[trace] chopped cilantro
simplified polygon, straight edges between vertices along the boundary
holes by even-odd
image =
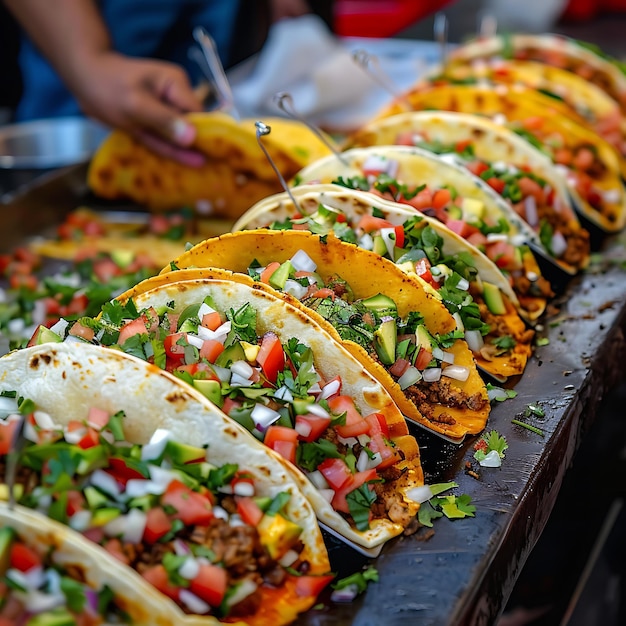
[[[367,482],[351,492],[345,497],[348,504],[349,511],[358,530],[364,531],[369,529],[369,521],[371,506],[375,502],[377,495],[369,487]]]

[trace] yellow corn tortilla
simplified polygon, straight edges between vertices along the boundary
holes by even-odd
[[[197,137],[192,147],[206,156],[206,164],[197,168],[184,166],[170,159],[158,156],[129,135],[119,131],[112,132],[99,148],[93,158],[88,171],[88,185],[97,196],[110,199],[129,199],[154,211],[191,207],[203,215],[234,220],[259,199],[282,189],[280,182],[257,142],[255,120],[245,119],[239,122],[223,112],[189,114],[189,121],[197,127]],[[293,120],[273,118],[265,121],[272,131],[261,140],[284,177],[290,177],[306,164],[332,151],[306,126]]]

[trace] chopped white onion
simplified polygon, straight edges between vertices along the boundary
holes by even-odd
[[[44,584],[46,579],[42,565],[35,565],[25,572],[23,572],[25,578],[27,582],[27,589],[38,589]]]
[[[0,396],[0,414],[8,414],[16,412],[18,407],[16,398],[13,398],[4,396]],[[17,415],[13,416],[17,419],[21,416]]]
[[[468,379],[470,371],[468,367],[463,366],[459,365],[450,365],[444,369],[442,373],[446,377],[461,381],[465,381]]]
[[[27,595],[24,603],[28,608],[29,613],[36,614],[43,613],[65,604],[66,600],[64,594],[50,594],[35,590],[30,590]]]
[[[311,433],[312,429],[312,425],[308,420],[304,419],[299,419],[301,420],[296,420],[295,426],[294,428],[298,434],[302,437],[306,439]]]
[[[43,411],[35,410],[33,414],[34,419],[37,425],[43,430],[54,430],[55,424],[53,420],[49,414]]]
[[[396,243],[395,228],[391,227],[380,228],[380,234],[385,244],[389,257],[393,260],[395,260],[395,249]]]
[[[567,242],[565,238],[561,232],[557,231],[553,234],[551,241],[550,246],[553,255],[557,258],[561,257],[567,249]]]
[[[611,189],[602,192],[601,194],[604,202],[612,204],[616,204],[620,203],[622,195],[622,191],[619,189]]]
[[[484,340],[482,334],[477,330],[466,330],[464,334],[465,339],[470,349],[473,353],[478,353],[484,345]]]
[[[176,555],[179,556],[187,556],[191,555],[191,550],[189,546],[185,542],[179,538],[177,538],[172,541],[172,546]]]
[[[452,314],[452,316],[456,323],[456,326],[457,330],[464,331],[465,329],[460,313],[458,311]]]
[[[501,467],[502,460],[499,454],[496,450],[491,450],[487,454],[483,460],[479,461],[479,464],[484,467]]]
[[[246,361],[242,360],[238,360],[233,362],[230,367],[232,374],[242,377],[244,379],[251,379],[254,373],[254,370],[250,364]]]
[[[315,403],[310,403],[308,407],[308,412],[316,416],[326,418],[330,417],[329,413],[328,413],[324,407],[319,404]]]
[[[212,330],[203,326],[198,326],[198,336],[203,340],[215,340],[223,343],[226,337],[230,331],[232,325],[230,319],[220,325],[216,330]]]
[[[149,465],[148,468],[151,481],[156,485],[164,492],[169,484],[176,478],[176,474],[172,471],[166,468],[154,465]]]
[[[347,446],[351,448],[355,445],[356,445],[358,441],[356,437],[348,437],[344,438],[339,435],[337,435],[338,441],[342,444]]]
[[[128,498],[133,498],[142,497],[148,495],[159,495],[164,493],[166,486],[156,482],[144,479],[130,479],[126,484],[125,492]]]
[[[243,377],[233,372],[229,381],[231,386],[236,387],[248,387],[252,386],[253,382],[251,379]]]
[[[301,284],[297,281],[292,279],[287,279],[283,288],[283,291],[299,300],[303,298],[306,294],[308,290],[308,287]]]
[[[235,527],[242,526],[246,525],[243,520],[239,514],[233,513],[235,514],[231,514],[229,520],[230,526]]]
[[[426,368],[422,374],[425,382],[436,382],[440,380],[442,372],[441,368],[435,367],[430,368]]]
[[[335,495],[335,491],[333,489],[327,488],[329,489],[318,489],[318,493],[319,493],[321,497],[329,503],[332,501]]]
[[[214,310],[210,305],[204,302],[200,305],[198,312],[198,317],[200,321],[202,321],[203,317],[208,314],[213,313],[215,312],[215,308]]]
[[[433,493],[428,485],[423,485],[421,486],[412,488],[407,491],[406,494],[407,497],[415,502],[422,503],[427,501],[433,497]]]
[[[212,512],[215,517],[222,520],[227,521],[229,520],[229,514],[223,507],[219,506],[215,506],[212,508]]]
[[[278,560],[279,564],[283,567],[290,567],[298,560],[299,556],[298,552],[290,549]]]
[[[324,476],[319,470],[316,470],[311,472],[307,473],[307,477],[313,484],[316,488],[320,490],[330,488]]]
[[[87,510],[79,510],[74,513],[69,520],[69,526],[74,530],[78,532],[82,532],[86,531],[89,527],[92,519],[92,515],[91,511]]]
[[[493,387],[487,390],[489,401],[502,401],[507,399],[507,395],[506,390],[498,387]]]
[[[37,432],[33,424],[27,419],[24,424],[23,435],[26,440],[36,443],[40,440]]]
[[[184,578],[188,580],[192,580],[199,574],[200,568],[198,561],[192,557],[188,557],[178,569],[178,574]]]
[[[372,236],[368,233],[364,233],[359,239],[358,247],[368,250],[373,250],[374,245],[374,241]]]
[[[225,601],[228,606],[231,607],[235,605],[256,591],[258,585],[248,578],[245,578],[235,589],[232,595],[228,596]]]
[[[364,434],[357,435],[357,438],[358,442],[361,446],[365,446],[369,444],[371,440],[370,436],[368,434],[362,433]]]
[[[333,379],[326,384],[322,389],[320,394],[319,399],[326,399],[336,394],[340,390],[341,382],[337,379]]]
[[[356,584],[351,584],[341,589],[336,589],[332,591],[330,598],[332,602],[341,603],[348,603],[353,601],[357,597],[358,593],[358,588]]]
[[[400,387],[404,390],[418,382],[422,379],[422,374],[417,368],[413,366],[409,366],[397,381]]]
[[[373,454],[371,459],[365,450],[361,450],[358,458],[356,464],[356,469],[360,472],[368,470],[376,467],[382,462],[382,458],[381,453],[377,452]]]
[[[255,490],[254,486],[251,482],[245,481],[236,481],[233,486],[233,494],[238,496],[247,497],[251,497],[255,495]]]
[[[186,332],[186,337],[188,344],[195,347],[199,349],[201,349],[204,343],[204,339],[203,339],[199,336],[189,332],[187,334]]]
[[[468,280],[464,278],[462,278],[458,281],[457,288],[463,291],[467,291],[468,290],[470,285]]]
[[[251,413],[251,417],[255,423],[256,427],[263,432],[272,424],[280,418],[280,413],[262,404],[256,404]]]
[[[537,226],[539,222],[536,200],[534,196],[530,195],[525,198],[524,203],[525,217],[528,224],[533,227]]]
[[[311,257],[304,250],[300,249],[291,257],[290,261],[295,270],[298,271],[315,272],[317,265]]]
[[[370,171],[384,173],[388,174],[391,178],[395,178],[399,167],[399,162],[395,160],[387,158],[381,155],[373,154],[366,158],[361,167],[362,171]]]
[[[211,606],[199,597],[187,589],[184,588],[179,591],[179,599],[193,614],[202,615],[207,613],[211,610]]]
[[[122,541],[134,544],[140,543],[143,537],[147,520],[147,514],[139,508],[133,508],[124,516],[119,516],[126,518],[122,537]]]
[[[287,387],[283,385],[274,392],[274,398],[280,399],[290,403],[293,402],[293,396],[291,392]]]
[[[109,474],[100,469],[96,469],[91,475],[89,481],[92,485],[107,494],[116,498],[120,495],[120,489],[116,480]]]
[[[24,330],[25,326],[25,322],[23,318],[17,318],[10,320],[7,324],[7,328],[10,334],[19,334]]]
[[[171,438],[171,432],[166,429],[158,428],[151,437],[149,442],[142,447],[141,452],[141,459],[144,461],[156,459],[162,455],[168,442]]]

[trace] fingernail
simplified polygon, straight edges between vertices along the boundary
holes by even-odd
[[[184,119],[178,118],[173,121],[172,130],[173,140],[178,144],[182,146],[189,146],[193,141],[195,137],[195,127],[184,120]]]

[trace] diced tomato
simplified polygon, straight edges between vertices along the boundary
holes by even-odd
[[[10,554],[10,566],[22,572],[27,572],[31,569],[41,564],[41,560],[37,553],[28,546],[20,542],[16,542],[11,545]]]
[[[595,160],[595,156],[592,150],[585,147],[583,147],[576,150],[573,160],[573,164],[578,170],[586,171],[592,167]]]
[[[100,444],[100,438],[99,431],[93,428],[87,428],[87,430],[83,437],[78,441],[77,445],[82,449],[88,449],[96,446]]]
[[[322,474],[328,483],[330,487],[336,491],[346,484],[347,482],[352,480],[353,475],[345,461],[340,458],[326,458],[317,468]]]
[[[398,225],[394,227],[395,235],[395,246],[399,248],[403,248],[405,243],[405,234],[403,225]]]
[[[234,400],[227,396],[224,398],[224,402],[221,409],[223,413],[227,415],[233,410],[241,407],[242,403]]]
[[[265,268],[260,275],[260,282],[267,284],[269,283],[271,277],[274,273],[280,266],[279,262],[275,261],[268,264]]]
[[[393,141],[393,145],[398,145],[413,146],[416,144],[414,139],[416,135],[413,131],[407,130],[409,131],[403,131],[398,134]]]
[[[18,246],[13,252],[13,257],[18,261],[26,263],[32,268],[35,268],[39,264],[41,260],[38,254],[27,247],[23,246]]]
[[[296,429],[298,428],[298,424],[303,425],[305,430],[310,427],[310,433],[307,435],[298,434],[298,438],[306,442],[312,442],[317,440],[323,434],[330,424],[331,420],[330,417],[326,417],[315,415],[311,413],[296,416]]]
[[[125,485],[129,480],[134,479],[144,480],[145,476],[130,465],[129,465],[125,459],[116,457],[109,458],[109,467],[107,468],[107,472],[116,479],[116,480]]]
[[[418,370],[422,370],[426,368],[432,359],[432,352],[424,347],[420,347],[417,357],[415,361],[415,366]]]
[[[455,147],[455,151],[460,154],[461,153],[465,151],[468,147],[472,146],[472,140],[467,139],[469,140],[464,140],[456,142]]]
[[[83,314],[87,308],[89,304],[89,300],[86,294],[83,293],[81,294],[76,293],[73,297],[69,304],[67,306],[64,312],[64,315],[72,315]]]
[[[181,332],[171,334],[165,337],[164,342],[164,347],[167,357],[174,359],[181,359],[184,357],[185,345],[180,345],[179,342],[182,338],[186,344],[186,333],[179,333]]]
[[[489,169],[488,165],[481,161],[477,160],[467,163],[465,166],[471,173],[479,177],[481,174]]]
[[[469,243],[476,247],[483,246],[487,243],[487,238],[484,234],[477,230],[467,236],[466,239]]]
[[[94,428],[100,430],[105,427],[109,423],[110,419],[110,413],[106,410],[102,409],[98,407],[90,407],[87,418],[87,423]]]
[[[19,423],[19,419],[14,419],[10,421],[0,421],[0,455],[7,455],[11,447],[15,431]]]
[[[217,340],[213,339],[208,339],[204,341],[199,353],[200,357],[207,359],[210,363],[214,363],[219,355],[224,351],[224,344]]]
[[[329,407],[333,413],[339,415],[345,412],[346,416],[345,425],[335,426],[335,429],[340,436],[346,438],[360,435],[368,432],[369,426],[357,409],[352,398],[348,396],[343,395],[334,397],[328,401]]]
[[[38,279],[33,275],[24,275],[12,273],[9,279],[9,284],[12,289],[24,289],[32,291],[36,290],[38,286]]]
[[[143,540],[150,544],[156,543],[159,539],[167,534],[171,530],[172,524],[170,519],[163,509],[160,507],[153,507],[148,510],[146,516],[146,523],[143,536]]]
[[[295,465],[296,460],[296,456],[297,444],[293,442],[283,441],[276,441],[273,446],[273,450],[279,454],[285,459]]]
[[[540,130],[543,126],[546,120],[544,116],[532,116],[523,120],[522,123],[523,127],[527,130]]]
[[[403,358],[398,358],[389,368],[389,373],[398,378],[407,370],[410,365],[409,361]]]
[[[479,232],[478,229],[465,221],[460,219],[448,219],[446,222],[446,226],[451,230],[461,237],[466,238],[470,236],[473,232]]]
[[[168,486],[165,493],[162,498],[162,504],[172,506],[176,511],[173,517],[182,521],[186,525],[207,525],[213,518],[212,506],[209,498],[197,492],[194,492],[181,482],[177,480],[173,480]]]
[[[169,582],[167,571],[163,565],[159,564],[148,568],[141,573],[144,579],[154,586],[159,591],[168,597],[176,601],[179,599],[180,587],[175,586]]]
[[[144,317],[142,316],[134,320],[127,322],[121,329],[119,334],[118,343],[119,345],[123,345],[130,337],[140,334],[147,334],[147,330]]]
[[[487,184],[499,194],[502,194],[506,186],[506,182],[503,180],[496,177],[491,177],[486,180]]]
[[[261,341],[261,346],[256,360],[261,367],[263,373],[269,382],[275,383],[279,372],[283,371],[285,364],[285,354],[279,338],[274,332],[266,332]]]
[[[67,503],[66,512],[69,517],[73,516],[75,513],[84,509],[86,500],[82,492],[75,490],[69,490],[67,493]]]
[[[221,315],[218,311],[214,311],[203,315],[201,325],[213,331],[220,327],[222,323]]]
[[[77,322],[69,329],[69,335],[80,337],[90,342],[95,336],[95,331],[91,328],[85,326],[79,322]]]
[[[383,218],[374,216],[369,214],[364,214],[361,218],[357,226],[359,228],[368,233],[379,230],[383,228],[392,228],[395,226],[390,222]]]
[[[432,207],[432,190],[426,188],[421,191],[417,193],[414,197],[409,199],[403,198],[399,199],[401,203],[409,204],[418,210],[421,211]]]
[[[564,147],[555,149],[552,157],[555,163],[564,165],[568,166],[572,164],[573,156],[571,149]]]
[[[389,437],[383,433],[379,433],[372,436],[368,446],[373,452],[377,452],[381,454],[382,460],[380,464],[376,466],[375,470],[382,470],[396,463],[401,459],[400,455],[395,448],[390,445],[386,440]]]
[[[235,500],[238,513],[246,524],[253,526],[257,526],[264,514],[260,507],[253,498],[247,497],[235,496]]]
[[[93,271],[100,282],[105,283],[109,282],[114,277],[120,275],[120,268],[112,259],[108,257],[97,259],[93,261]]]
[[[335,293],[331,288],[323,287],[325,288],[318,289],[311,294],[312,297],[317,298],[331,298],[333,301],[335,297]]]
[[[200,567],[198,574],[190,583],[190,591],[212,606],[216,607],[221,605],[227,588],[227,573],[225,569],[215,565],[202,563]]]
[[[369,436],[373,437],[378,434],[389,437],[389,428],[385,417],[382,413],[374,412],[369,415],[364,419],[369,423],[370,427]]]
[[[486,243],[486,255],[500,268],[511,268],[515,266],[515,249],[513,245],[506,241],[496,241]]]
[[[362,472],[358,472],[350,477],[352,478],[344,484],[341,488],[337,489],[333,498],[331,504],[334,509],[345,513],[349,513],[349,509],[346,497],[347,495],[367,482],[377,478],[377,472],[375,468],[373,468]]]
[[[545,200],[545,195],[543,189],[539,183],[532,179],[525,176],[518,179],[517,183],[524,197],[530,196],[534,196],[538,203],[543,203]]]
[[[95,543],[100,544],[104,541],[104,531],[103,527],[99,526],[95,526],[87,529],[82,533],[85,538]]]
[[[296,577],[296,594],[300,597],[317,597],[328,584],[334,579],[333,575],[314,576],[310,575]]]
[[[429,261],[425,256],[415,262],[414,269],[415,267],[415,272],[420,278],[433,286],[438,287],[438,283],[433,279],[431,271],[430,272],[431,265]]]
[[[447,205],[452,199],[452,195],[449,189],[439,189],[434,192],[432,199],[432,206],[436,209],[440,209]]]

